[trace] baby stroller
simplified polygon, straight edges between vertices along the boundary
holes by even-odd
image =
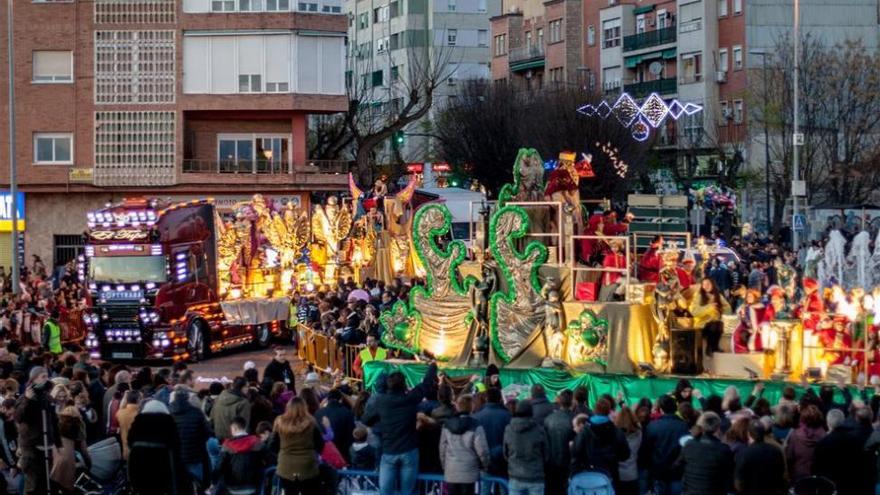
[[[602,471],[585,471],[573,475],[569,481],[568,495],[614,495],[613,483],[610,477]]]
[[[85,495],[114,495],[125,493],[126,479],[120,444],[116,438],[110,437],[88,447],[89,455],[92,461],[91,468],[86,469],[84,464],[78,458],[78,474],[75,484],[76,492]]]
[[[830,480],[824,477],[818,476],[810,476],[796,481],[789,490],[789,495],[837,495],[836,485]]]

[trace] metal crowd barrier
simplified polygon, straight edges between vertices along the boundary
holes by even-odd
[[[338,343],[335,338],[314,330],[302,324],[297,324],[297,331],[299,335],[298,342],[298,354],[300,358],[310,364],[317,372],[326,373],[340,369],[349,380],[361,380],[361,378],[354,375],[353,365],[355,360],[362,347]]]
[[[380,495],[378,471],[368,471],[344,469],[337,471],[338,483],[336,490],[336,495]],[[417,478],[417,494],[422,495],[441,495],[447,492],[443,476],[434,474],[419,474]],[[509,493],[507,479],[484,475],[476,484],[476,493],[482,495],[505,495]],[[275,467],[271,467],[264,472],[259,495],[281,495],[280,483],[275,473]],[[394,494],[380,494],[383,495],[395,495],[400,492],[395,490]]]

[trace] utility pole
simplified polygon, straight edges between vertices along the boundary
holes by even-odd
[[[800,43],[800,23],[799,0],[793,0],[793,11],[794,15],[793,26],[793,35],[794,39],[793,48],[793,53],[794,57],[793,62],[794,71],[793,76],[793,134],[792,138],[793,146],[793,167],[792,190],[792,247],[794,252],[797,253],[800,242],[798,231],[795,229],[798,212],[798,195],[800,192],[798,187],[800,178],[799,161],[799,150],[802,143],[802,138],[799,132],[799,71],[800,63],[799,59]]]
[[[20,261],[18,223],[17,179],[16,148],[15,138],[16,134],[15,113],[15,85],[13,30],[13,0],[7,0],[7,22],[8,44],[7,50],[8,74],[8,118],[10,187],[9,191],[11,198],[11,227],[12,247],[11,278],[13,294],[17,295],[20,291]]]

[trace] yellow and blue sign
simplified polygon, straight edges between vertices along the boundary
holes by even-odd
[[[0,191],[0,233],[12,232],[12,195],[7,191]],[[16,192],[17,228],[18,231],[25,231],[25,194],[22,192]]]

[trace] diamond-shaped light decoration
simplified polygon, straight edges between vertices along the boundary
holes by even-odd
[[[596,106],[596,115],[604,119],[605,119],[611,114],[612,110],[610,106],[603,100],[599,105]]]
[[[611,108],[616,117],[624,127],[629,127],[638,115],[639,111],[639,107],[627,93],[622,93],[621,95]]]
[[[683,107],[678,100],[672,100],[672,102],[668,108],[668,113],[672,118],[677,120],[681,116],[684,111]]]
[[[585,104],[577,109],[577,112],[587,116],[591,116],[595,115],[596,111],[596,109],[594,105],[590,104]]]
[[[702,110],[702,106],[692,103],[689,102],[684,105],[683,110],[686,115],[692,115]]]
[[[645,119],[652,127],[657,128],[666,117],[669,111],[669,108],[661,97],[655,93],[652,93],[644,102],[640,110]]]

